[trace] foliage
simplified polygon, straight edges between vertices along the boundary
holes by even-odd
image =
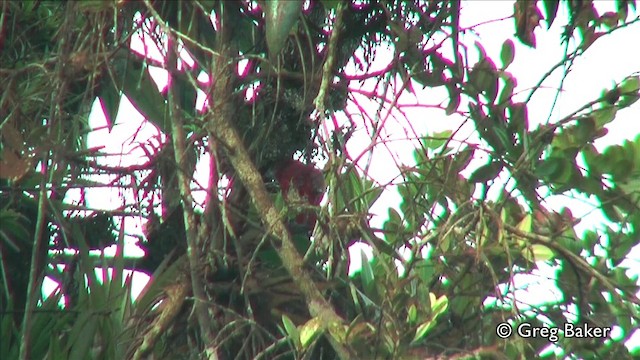
[[[623,264],[638,241],[640,224],[640,135],[600,152],[594,145],[621,111],[627,111],[640,97],[640,76],[631,73],[573,112],[540,124],[529,120],[530,100],[554,70],[570,66],[606,35],[638,22],[634,1],[617,0],[617,11],[599,14],[592,1],[514,1],[515,38],[504,41],[498,60],[488,55],[481,41],[469,49],[459,38],[462,33],[460,1],[256,1],[201,1],[175,2],[70,2],[4,1],[0,18],[0,74],[5,81],[0,98],[0,241],[2,281],[0,350],[9,358],[312,358],[530,358],[541,356],[551,343],[562,357],[584,358],[637,356],[623,344],[640,325],[637,277],[630,276]],[[415,134],[412,165],[398,166],[399,184],[378,184],[364,165],[367,151],[386,145],[383,136],[387,118],[401,113],[400,94],[419,94],[426,90],[445,89],[448,99],[436,107],[444,114],[471,122],[481,141],[459,142],[454,131]],[[96,100],[112,129],[121,122],[124,97],[162,133],[156,146],[150,141],[139,146],[148,156],[141,165],[116,166],[105,151],[87,146],[88,117]],[[562,7],[569,16],[561,39],[567,54],[523,99],[516,75],[508,70],[519,59],[514,40],[535,49],[542,19],[550,29]],[[616,327],[621,335],[599,339],[498,337],[496,327],[501,322],[563,328],[564,324]],[[553,211],[544,198],[564,194],[593,199],[610,224],[577,234],[571,210]],[[516,278],[536,273],[543,265],[553,267],[560,296],[541,305],[523,303]],[[326,203],[294,193],[277,173],[295,156],[310,165],[299,164],[309,175],[288,177],[301,195],[310,194],[310,184],[295,181],[319,174],[311,159],[325,161]],[[148,253],[142,261],[124,258],[125,219],[147,220],[142,246]],[[88,190],[101,187],[122,189],[119,210],[93,209],[85,198]],[[381,230],[369,222],[371,209],[391,187],[401,196],[399,211],[391,207]],[[353,135],[359,126],[373,128],[369,148],[359,155],[350,153]],[[373,256],[361,255],[361,267],[350,275],[348,249],[358,243],[370,246]],[[128,268],[153,275],[140,296],[131,300],[132,279]],[[196,163],[212,158],[207,185],[194,181]],[[52,296],[42,297],[41,290],[45,275],[59,283]],[[318,220],[312,232],[291,221],[302,216]],[[379,71],[373,65],[384,50],[392,54],[389,63]],[[374,117],[357,95],[364,94],[379,107]],[[165,87],[151,75],[161,68],[169,79]],[[207,194],[203,204],[195,204],[196,187]],[[116,247],[115,257],[98,252],[109,246]],[[353,115],[352,107],[360,110],[363,121]],[[374,91],[364,90],[373,79]],[[145,46],[132,45],[141,37]]]

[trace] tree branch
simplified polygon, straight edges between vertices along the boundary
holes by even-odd
[[[217,51],[222,57],[215,61],[212,74],[215,84],[210,95],[212,101],[210,110],[207,115],[211,142],[214,138],[221,143],[226,151],[228,158],[238,177],[246,188],[268,231],[278,239],[279,243],[274,246],[286,269],[305,298],[310,314],[319,320],[323,330],[329,330],[332,345],[341,358],[350,358],[350,353],[342,344],[343,321],[325,299],[308,273],[304,270],[302,257],[294,246],[291,235],[285,226],[270,196],[265,187],[260,173],[252,161],[246,148],[236,129],[232,125],[234,110],[228,98],[233,91],[232,82],[234,64],[231,60],[233,54],[229,49],[226,41],[220,41]]]

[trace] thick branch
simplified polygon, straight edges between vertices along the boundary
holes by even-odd
[[[196,219],[193,207],[194,203],[190,188],[191,176],[191,171],[188,167],[185,158],[187,153],[186,136],[180,110],[175,99],[179,97],[176,88],[172,87],[168,93],[169,109],[169,114],[171,121],[171,131],[174,154],[178,169],[177,174],[179,190],[183,204],[183,212],[185,228],[187,236],[187,254],[189,265],[192,291],[195,299],[194,309],[203,339],[207,346],[212,346],[214,337],[210,327],[210,317],[205,302],[204,288],[200,276],[200,262],[202,258],[198,241],[198,232]],[[178,46],[171,40],[170,43],[167,61],[168,68],[173,69],[177,67]],[[166,34],[170,34],[171,30],[152,6],[149,1],[145,1],[145,5],[154,16],[155,20],[159,22]],[[215,357],[208,347],[205,351],[209,358]]]
[[[232,125],[234,111],[227,98],[232,92],[231,78],[233,73],[233,63],[226,60],[231,57],[227,55],[226,58],[216,59],[213,77],[215,85],[211,95],[213,110],[209,112],[208,126],[211,134],[219,141],[227,151],[227,156],[237,175],[248,191],[263,222],[271,234],[280,240],[280,244],[274,244],[277,251],[285,267],[304,296],[311,315],[319,319],[323,328],[329,330],[333,338],[332,345],[341,358],[349,358],[349,353],[342,345],[339,340],[338,330],[342,331],[343,321],[324,298],[309,274],[304,270],[302,257],[297,251],[294,245],[290,234],[279,215],[266,189],[262,178],[256,167],[251,160],[249,154],[236,130]],[[219,53],[223,56],[228,53],[228,49],[218,49]]]
[[[333,78],[332,74],[336,58],[337,49],[339,45],[338,42],[340,30],[342,26],[343,16],[344,10],[346,6],[342,1],[337,6],[335,21],[328,46],[327,55],[323,68],[323,73],[322,80],[319,91],[314,103],[319,116],[324,116],[325,106],[325,99],[330,85],[329,85]]]

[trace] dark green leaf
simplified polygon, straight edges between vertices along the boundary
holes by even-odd
[[[340,2],[340,0],[320,0],[320,1],[325,8],[330,9],[335,9]]]
[[[282,322],[286,333],[298,348],[299,347],[301,346],[300,341],[300,335],[298,330],[294,323],[291,320],[286,314],[282,314]]]
[[[110,131],[112,129],[114,124],[117,117],[121,99],[121,92],[112,85],[114,84],[110,81],[105,81],[105,83],[100,94],[100,103],[103,109],[103,111],[107,120],[107,125]]]
[[[615,119],[615,116],[617,112],[617,108],[613,106],[608,106],[601,109],[592,112],[591,114],[595,119],[597,128],[601,128]]]
[[[449,83],[446,87],[449,95],[449,103],[446,108],[446,113],[447,115],[451,115],[456,112],[460,104],[461,99],[460,92],[456,87],[454,84]]]
[[[524,141],[524,137],[527,135],[527,131],[529,127],[528,111],[527,107],[525,103],[512,103],[508,108],[510,111],[510,116],[508,126],[508,131],[514,133],[518,134],[520,141]]]
[[[166,126],[165,121],[166,100],[160,93],[156,84],[150,75],[148,68],[140,67],[136,60],[132,60],[119,63],[115,69],[115,74],[114,85],[117,89],[121,89],[137,110],[148,120],[158,127],[166,134],[170,134],[170,127]]]
[[[567,162],[565,158],[551,157],[544,160],[535,168],[535,175],[541,179],[545,179],[549,177],[553,174],[559,171],[561,167],[566,165]]]
[[[287,39],[291,30],[296,22],[302,10],[302,6],[303,2],[299,0],[273,0],[265,3],[265,11],[266,35],[270,56],[274,57],[279,54]]]
[[[515,47],[512,40],[508,39],[503,43],[501,51],[500,56],[502,63],[502,68],[503,70],[507,68],[513,61],[515,56]]]
[[[544,0],[546,1],[542,1],[545,11],[547,26],[549,30],[555,19],[558,9],[560,0]]]
[[[373,270],[370,262],[365,252],[361,250],[361,266],[362,264],[361,272],[362,280],[364,289],[366,294],[371,298],[374,294],[375,286],[374,279],[375,281]]]
[[[499,97],[498,104],[505,104],[510,101],[513,95],[513,91],[517,83],[515,79],[510,73],[506,72],[501,75],[505,83]]]
[[[502,170],[503,166],[502,162],[498,161],[493,161],[480,167],[472,173],[468,181],[478,183],[482,182],[486,182],[490,180],[495,179],[500,172]]]
[[[621,94],[621,98],[617,105],[621,108],[625,108],[628,107],[640,99],[640,76],[633,76],[627,78],[620,84],[619,89]]]
[[[425,137],[423,141],[424,146],[429,149],[434,150],[438,149],[446,143],[448,142],[452,134],[452,130],[446,130],[444,131],[435,133],[430,136]]]

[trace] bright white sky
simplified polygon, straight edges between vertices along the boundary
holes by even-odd
[[[596,41],[582,58],[577,59],[564,84],[564,88],[553,113],[549,114],[550,106],[562,75],[562,69],[558,69],[544,84],[528,105],[530,126],[558,119],[600,96],[602,89],[609,88],[629,75],[640,70],[640,57],[637,53],[637,46],[632,46],[640,33],[640,24],[635,24]],[[513,1],[470,1],[462,3],[461,28],[484,24],[461,36],[461,41],[468,46],[470,60],[478,56],[473,44],[477,40],[482,44],[488,54],[498,65],[501,46],[506,39],[513,39],[516,46],[515,59],[508,70],[518,78],[518,86],[514,92],[523,91],[525,95],[541,78],[544,73],[565,56],[560,42],[561,26],[567,16],[562,5],[551,31],[538,28],[536,32],[538,48],[532,50],[514,39],[514,23],[512,19],[493,22],[489,21],[509,17],[513,12]],[[365,166],[371,156],[369,174],[382,184],[398,180],[391,164],[414,165],[413,152],[416,144],[405,139],[416,131],[420,135],[459,127],[464,120],[459,117],[446,117],[442,110],[408,106],[403,108],[410,123],[400,117],[389,118],[385,125],[385,133],[392,141],[366,152],[371,142],[369,131],[364,128],[357,129],[347,148],[352,157],[363,154],[361,165]],[[149,142],[157,146],[162,135],[138,113],[126,99],[122,103],[116,124],[110,132],[105,129],[89,134],[89,147],[104,146],[104,153],[128,155],[122,157],[116,156],[107,161],[111,164],[127,165],[146,162],[146,156],[140,147]],[[601,151],[608,145],[621,143],[625,139],[633,140],[640,132],[640,123],[637,119],[640,112],[640,101],[630,108],[618,113],[616,120],[607,126],[609,133],[596,141],[595,146]],[[603,218],[585,199],[578,200],[564,196],[556,196],[548,200],[548,205],[558,211],[564,206],[571,207],[574,216],[583,218],[577,229],[578,233],[595,226],[605,226]],[[554,273],[543,270],[531,276],[518,278],[517,283],[528,288],[520,297],[528,299],[531,305],[532,294],[536,294],[534,304],[559,297],[553,281],[548,280]],[[96,190],[86,189],[90,207],[112,209],[122,206],[121,195],[117,189],[108,190],[102,189]],[[423,91],[416,85],[417,95],[406,94],[399,99],[401,104],[446,104],[447,94],[443,89],[428,89]],[[386,191],[372,209],[374,227],[381,227],[391,206],[398,208],[400,198],[396,191]],[[107,122],[97,104],[90,119],[92,128],[103,127]],[[635,256],[626,263],[632,273],[640,275],[640,251],[636,251]],[[474,141],[473,124],[465,124],[457,139]],[[140,234],[143,224],[139,221],[127,220],[126,229],[128,233]],[[615,10],[615,1],[602,1],[595,5],[600,13]],[[390,55],[380,54],[373,67],[382,68],[391,60]],[[352,250],[353,266],[358,269],[361,247]],[[134,276],[134,288],[140,288],[147,278]],[[636,331],[634,338],[628,345],[637,347],[640,343],[640,331]],[[377,104],[372,104],[364,107],[373,117]],[[132,255],[138,253],[134,247],[127,247],[126,252]],[[366,97],[361,95],[362,104],[372,102]],[[140,39],[134,39],[134,46],[143,44]],[[475,165],[480,165],[487,159],[477,159]],[[357,108],[351,107],[349,111],[357,113]],[[364,87],[371,89],[371,82]],[[163,77],[162,71],[158,71],[159,77]]]

